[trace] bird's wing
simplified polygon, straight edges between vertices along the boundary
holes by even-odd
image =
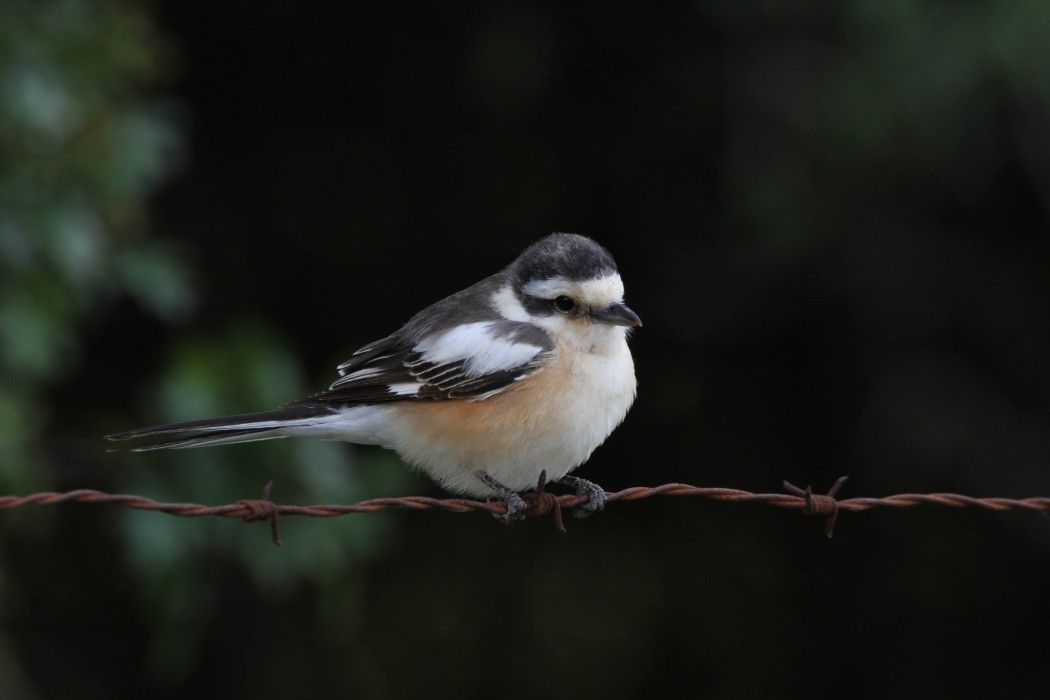
[[[555,341],[543,329],[525,322],[500,320],[475,322],[435,331],[412,343],[398,333],[365,346],[337,368],[342,376],[326,390],[294,403],[337,403],[370,404],[396,401],[461,399],[482,400],[499,393],[517,381],[542,369],[551,359]]]

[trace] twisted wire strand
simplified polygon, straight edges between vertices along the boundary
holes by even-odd
[[[160,512],[182,517],[214,516],[243,519],[248,522],[266,520],[272,523],[274,543],[280,544],[278,523],[281,516],[336,517],[357,513],[370,513],[388,509],[437,510],[459,513],[482,511],[500,516],[507,511],[504,501],[482,501],[458,498],[442,499],[418,496],[374,498],[351,504],[291,505],[277,504],[270,500],[270,484],[266,484],[262,498],[214,506],[191,503],[166,503],[131,494],[114,494],[92,489],[81,489],[64,492],[44,492],[23,496],[0,496],[0,510],[74,502],[110,504],[132,509]],[[951,493],[907,493],[878,498],[862,497],[839,500],[834,496],[845,481],[843,476],[825,496],[784,483],[785,493],[757,493],[731,488],[703,487],[680,483],[669,483],[651,487],[637,486],[606,494],[606,502],[633,501],[659,496],[690,496],[730,502],[755,503],[800,510],[807,514],[827,517],[825,531],[831,538],[839,511],[865,511],[879,507],[902,508],[923,505],[938,505],[958,508],[971,507],[997,511],[1016,510],[1050,511],[1050,497],[1013,498],[991,497],[975,497]],[[562,530],[561,510],[585,504],[590,500],[588,495],[556,495],[545,491],[541,488],[523,495],[528,505],[528,515],[536,517],[554,511],[556,526]]]

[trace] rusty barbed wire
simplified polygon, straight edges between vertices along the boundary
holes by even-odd
[[[268,482],[260,499],[245,499],[229,504],[210,506],[191,503],[166,503],[132,494],[114,494],[92,489],[81,489],[63,492],[45,492],[22,496],[0,496],[0,510],[75,502],[110,504],[132,509],[160,512],[182,517],[216,516],[241,519],[247,522],[264,520],[271,522],[273,541],[280,546],[279,520],[283,516],[336,517],[357,513],[370,513],[388,509],[441,510],[457,513],[486,512],[498,516],[507,512],[504,501],[485,501],[457,498],[442,499],[419,496],[374,498],[351,504],[296,505],[276,504],[270,499],[272,482]],[[951,493],[905,493],[878,498],[862,497],[839,500],[835,497],[847,478],[842,476],[825,495],[813,494],[811,488],[801,489],[785,481],[783,485],[787,493],[755,493],[738,489],[696,486],[682,483],[670,483],[649,487],[637,486],[606,494],[606,503],[633,501],[659,496],[697,497],[737,503],[756,503],[799,510],[806,514],[826,517],[825,532],[829,538],[832,534],[840,511],[864,511],[879,507],[901,508],[929,504],[960,508],[969,507],[998,511],[1016,509],[1036,511],[1050,511],[1050,497],[1021,498],[975,497]],[[543,477],[536,489],[522,495],[528,506],[527,514],[535,518],[552,512],[556,528],[565,532],[561,510],[589,503],[589,495],[556,495],[546,491]]]

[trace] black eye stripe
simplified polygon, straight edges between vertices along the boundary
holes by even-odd
[[[546,298],[528,295],[519,297],[523,307],[532,316],[549,316],[557,314],[572,314],[580,309],[579,304],[574,298],[567,295],[559,295],[553,298]]]
[[[554,312],[551,300],[528,295],[524,295],[520,297],[521,303],[527,313],[533,316],[551,316]]]

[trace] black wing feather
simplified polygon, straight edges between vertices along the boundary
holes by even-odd
[[[532,359],[518,366],[478,376],[468,374],[466,361],[462,359],[440,364],[426,361],[423,354],[415,349],[416,344],[396,334],[364,346],[338,368],[342,376],[327,389],[291,404],[330,404],[335,403],[372,404],[402,401],[466,399],[484,398],[541,369],[550,358],[554,342],[541,328],[522,322],[499,321],[492,324],[493,332],[503,339],[535,345],[541,349]],[[409,385],[419,383],[419,388],[414,394],[396,393],[390,385]]]

